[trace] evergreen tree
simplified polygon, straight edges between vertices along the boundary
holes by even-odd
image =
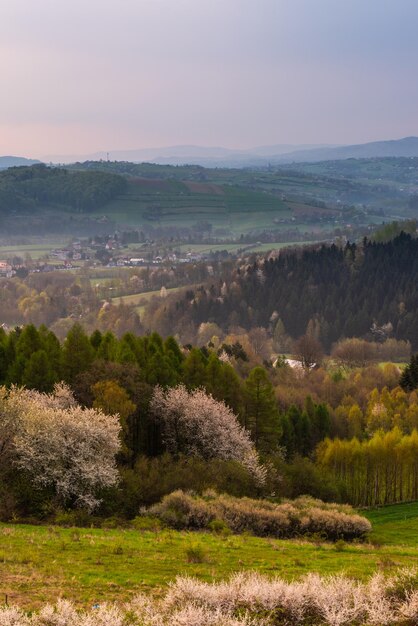
[[[63,348],[63,373],[65,381],[71,384],[79,374],[88,369],[94,358],[94,350],[90,342],[88,337],[80,324],[76,323],[69,331],[65,340]]]
[[[60,342],[54,333],[46,328],[41,326],[39,330],[42,346],[47,356],[50,368],[54,374],[54,378],[57,382],[62,379],[62,350]]]
[[[169,358],[165,355],[158,351],[149,359],[145,373],[145,378],[147,383],[151,385],[160,385],[164,387],[173,386],[178,382],[179,373],[173,365]]]
[[[219,394],[223,386],[222,381],[222,364],[221,362],[215,353],[211,352],[209,355],[206,368],[206,382],[205,386],[207,390],[211,395],[217,399],[220,399]]]
[[[51,367],[50,362],[46,353],[44,350],[38,350],[32,354],[30,358],[27,360],[21,379],[21,384],[30,389],[35,389],[41,392],[52,392],[55,383],[58,382],[58,378]]]
[[[280,436],[278,410],[273,387],[264,368],[260,367],[255,367],[250,373],[244,384],[245,404],[245,426],[251,433],[256,448],[266,453],[274,452],[277,448]]]
[[[315,411],[312,424],[312,432],[313,444],[314,446],[321,441],[327,437],[330,433],[330,428],[331,424],[329,412],[327,406],[322,403],[315,406]]]
[[[96,352],[102,341],[102,333],[98,330],[96,329],[92,334],[90,337],[90,342]]]
[[[404,369],[401,375],[399,385],[406,391],[412,391],[418,387],[418,354],[416,354],[411,356],[410,362],[408,366]]]
[[[286,460],[290,460],[296,452],[295,437],[294,429],[292,422],[289,418],[288,413],[285,413],[280,416],[280,428],[281,432],[280,437],[280,445],[285,448],[286,454]]]
[[[115,357],[115,361],[119,363],[129,363],[136,364],[137,362],[136,357],[133,351],[129,342],[123,339],[118,344]]]
[[[112,332],[108,331],[102,337],[100,344],[97,349],[97,358],[102,359],[106,361],[113,361],[115,358],[117,350],[117,340]]]
[[[25,326],[20,335],[17,341],[16,346],[16,356],[22,355],[26,360],[30,358],[33,353],[41,349],[41,340],[39,332],[33,324],[28,324],[30,325]]]
[[[28,361],[23,354],[18,354],[10,364],[7,371],[6,382],[8,386],[12,384],[21,385],[24,370]]]
[[[164,351],[167,356],[174,362],[172,363],[177,363],[179,370],[184,358],[184,356],[176,340],[171,335],[164,341]]]
[[[205,385],[206,379],[206,361],[201,350],[194,348],[192,348],[182,365],[183,373],[183,381],[189,389],[200,387]]]
[[[5,380],[6,381],[8,366],[6,349],[5,345],[1,342],[0,343],[0,384],[4,384]]]

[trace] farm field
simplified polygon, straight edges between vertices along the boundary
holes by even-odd
[[[35,260],[36,260],[46,255],[55,247],[63,244],[63,242],[56,242],[48,244],[35,244],[37,243],[30,244],[7,246],[0,246],[0,259],[8,259],[17,256],[24,258],[26,255],[30,255]]]
[[[274,195],[256,191],[251,191],[229,185],[222,186],[200,183],[188,183],[170,180],[137,179],[129,184],[127,192],[100,209],[97,214],[105,213],[111,220],[128,225],[165,227],[163,226],[189,227],[202,222],[210,222],[214,229],[222,229],[232,234],[246,233],[251,230],[272,227],[274,218],[291,217],[291,212],[283,201]]]
[[[255,252],[262,252],[281,249],[286,247],[307,245],[308,244],[317,243],[312,241],[303,241],[299,242],[280,242],[262,243],[253,245],[249,244],[217,244],[213,245],[203,244],[185,244],[178,247],[182,252],[203,253],[207,253],[225,250],[231,253],[235,252],[240,249],[245,249],[246,253]]]
[[[206,580],[226,578],[230,573],[241,570],[256,570],[267,575],[279,575],[289,580],[312,571],[325,575],[340,572],[363,580],[377,570],[388,574],[401,566],[418,566],[418,503],[388,507],[366,512],[375,527],[371,537],[377,544],[338,544],[289,540],[263,539],[245,535],[222,537],[207,533],[176,532],[171,530],[151,531],[86,529],[6,524],[0,524],[0,596],[7,594],[9,601],[30,609],[39,607],[43,603],[65,597],[87,607],[105,601],[125,601],[139,592],[160,593],[166,584],[180,574],[188,574]],[[195,553],[200,555],[199,562],[192,562]]]

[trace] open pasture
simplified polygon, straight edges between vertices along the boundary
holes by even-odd
[[[139,592],[161,593],[167,583],[180,574],[189,574],[206,581],[225,578],[234,571],[255,570],[268,575],[279,575],[289,580],[310,572],[318,572],[323,575],[340,572],[363,580],[376,571],[390,573],[403,566],[418,566],[418,503],[388,507],[366,512],[374,527],[371,539],[374,543],[326,543],[316,538],[311,541],[264,539],[246,535],[236,536],[220,536],[209,533],[178,532],[169,530],[145,531],[122,529],[69,528],[7,524],[0,524],[0,597],[8,596],[9,601],[33,609],[48,601],[54,601],[59,597],[69,598],[86,607],[105,601],[125,601]]]

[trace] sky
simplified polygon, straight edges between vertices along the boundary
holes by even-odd
[[[0,154],[37,157],[188,144],[240,148],[277,144],[347,144],[418,135],[418,4],[415,0],[35,0],[0,0]]]

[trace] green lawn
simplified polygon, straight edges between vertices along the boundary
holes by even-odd
[[[366,512],[374,527],[372,538],[377,544],[352,544],[310,543],[305,541],[264,539],[248,536],[219,537],[213,534],[180,532],[165,530],[159,532],[126,530],[82,529],[6,524],[0,524],[0,597],[7,593],[10,601],[29,608],[35,608],[60,596],[73,599],[80,605],[88,606],[106,600],[123,601],[142,591],[157,593],[179,574],[189,574],[205,580],[221,579],[238,570],[256,570],[269,575],[280,575],[288,579],[313,571],[325,574],[342,572],[363,580],[377,570],[390,572],[400,566],[418,566],[418,503],[411,505],[400,505]],[[187,554],[189,547],[201,546],[205,560],[201,563],[190,563]]]

